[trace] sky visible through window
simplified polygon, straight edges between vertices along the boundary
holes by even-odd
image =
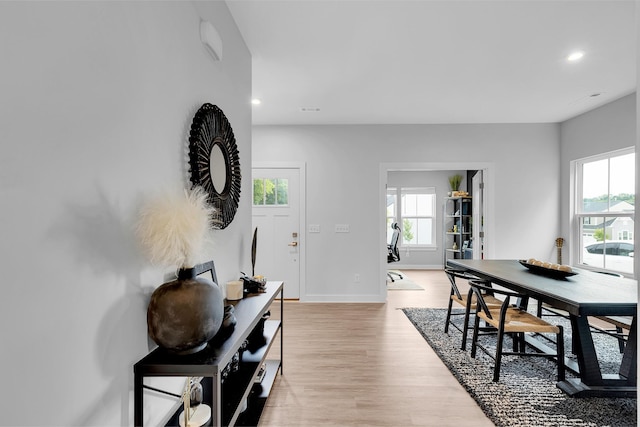
[[[610,194],[615,195],[623,193],[635,194],[635,153],[628,154],[611,158]],[[607,184],[608,168],[609,167],[607,159],[586,163],[583,165],[583,198],[588,199],[608,194]]]

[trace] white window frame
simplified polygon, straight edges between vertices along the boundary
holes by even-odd
[[[386,232],[387,238],[387,244],[390,244],[390,240],[392,235],[391,226],[394,222],[398,221],[398,188],[394,187],[390,188],[387,188],[386,197],[388,197],[392,194],[395,199],[394,206],[394,212],[390,216],[387,211],[386,217],[387,233]],[[398,244],[401,242],[399,240]]]
[[[387,215],[387,219],[394,218],[399,224],[401,229],[403,229],[404,217],[402,215],[402,196],[408,194],[422,194],[431,195],[433,198],[433,210],[431,216],[408,216],[405,218],[410,218],[431,219],[431,226],[432,244],[409,244],[405,243],[403,233],[400,233],[400,237],[398,243],[398,248],[421,249],[433,249],[437,247],[437,232],[436,226],[438,218],[437,217],[437,199],[435,187],[398,187],[387,188],[387,194],[395,193],[395,212],[393,217]]]
[[[575,264],[581,268],[602,270],[620,273],[616,270],[605,268],[594,268],[582,263],[583,249],[583,239],[582,224],[585,218],[600,217],[605,220],[615,218],[629,218],[635,221],[635,212],[631,211],[627,211],[613,212],[608,210],[610,203],[607,203],[607,211],[587,212],[583,212],[583,178],[582,173],[584,164],[635,153],[635,147],[618,150],[572,161],[571,166],[574,177],[574,194],[572,211],[573,211],[574,232],[572,236],[572,245],[575,249],[573,259]],[[609,240],[618,240],[616,236],[611,236]],[[629,275],[628,271],[621,273]],[[633,238],[633,230],[631,230],[631,235]],[[635,278],[635,272],[631,274]]]

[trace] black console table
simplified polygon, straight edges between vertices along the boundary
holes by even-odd
[[[134,424],[142,427],[143,419],[144,377],[201,377],[204,391],[204,403],[211,405],[212,413],[208,425],[216,426],[257,425],[266,401],[278,371],[282,374],[283,347],[281,335],[279,359],[266,359],[267,354],[283,325],[283,303],[280,304],[280,320],[264,320],[264,340],[259,339],[259,345],[250,344],[242,354],[238,369],[230,373],[223,382],[221,374],[245,343],[250,335],[262,321],[263,316],[277,296],[283,301],[283,283],[270,281],[266,285],[266,292],[249,296],[234,303],[237,323],[231,336],[222,342],[216,344],[214,339],[203,351],[190,355],[178,355],[172,354],[161,348],[156,348],[134,365]],[[266,364],[266,373],[261,382],[254,382],[263,364]],[[179,409],[169,421],[168,425],[178,425]]]

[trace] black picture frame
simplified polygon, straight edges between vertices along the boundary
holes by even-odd
[[[195,269],[196,276],[198,276],[205,273],[210,272],[212,280],[217,286],[218,284],[217,276],[213,260],[204,263],[198,264],[194,266],[194,271]]]

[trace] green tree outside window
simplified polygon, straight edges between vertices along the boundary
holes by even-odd
[[[403,241],[409,243],[407,242],[411,242],[414,238],[414,235],[412,231],[412,222],[407,219],[403,219]]]
[[[601,228],[599,228],[594,231],[593,236],[596,241],[603,241],[605,238],[605,234],[603,229]],[[606,236],[607,241],[611,239],[611,237],[608,233]]]

